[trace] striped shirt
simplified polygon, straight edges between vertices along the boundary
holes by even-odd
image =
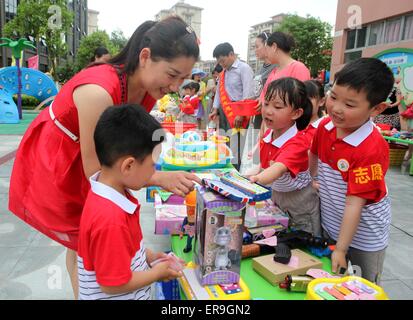
[[[388,145],[371,122],[365,124],[352,134],[343,139],[336,139],[336,130],[333,123],[330,119],[325,119],[320,125],[314,139],[311,151],[319,157],[318,178],[320,186],[321,214],[322,226],[333,239],[337,240],[339,236],[344,213],[347,196],[356,196],[367,200],[367,204],[363,207],[357,231],[352,240],[351,247],[361,250],[371,252],[382,250],[388,246],[389,232],[391,217],[390,203],[384,178],[389,165],[388,150]]]
[[[140,288],[132,292],[115,295],[110,295],[103,293],[100,286],[111,287],[118,287],[127,284],[132,277],[132,273],[144,271],[150,269],[146,260],[146,251],[139,222],[139,214],[140,206],[136,199],[126,190],[126,197],[110,187],[97,181],[99,172],[90,178],[91,188],[87,198],[81,218],[79,239],[78,254],[79,300],[131,300],[139,299],[148,300],[151,296],[151,286]]]
[[[273,190],[280,192],[289,192],[302,189],[308,186],[312,180],[309,172],[308,159],[308,152],[309,146],[301,146],[304,142],[296,139],[298,132],[296,125],[294,125],[279,137],[273,140],[272,138],[273,130],[268,130],[261,141],[260,148],[260,160],[262,169],[266,169],[276,162],[284,164],[288,170],[285,174],[275,181],[272,185]]]

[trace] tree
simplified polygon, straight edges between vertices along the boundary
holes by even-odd
[[[104,31],[97,31],[82,39],[76,56],[76,66],[75,68],[76,72],[81,70],[89,64],[94,56],[95,49],[101,46],[106,47],[111,54],[115,53],[115,48],[110,40],[109,35]]]
[[[115,54],[121,51],[126,45],[128,41],[128,40],[125,36],[122,30],[118,29],[119,30],[116,30],[111,33],[110,40],[113,45],[113,46],[115,49]]]
[[[319,18],[315,18],[308,15],[304,18],[297,15],[287,15],[284,19],[279,27],[276,31],[280,31],[291,34],[295,38],[296,46],[292,52],[292,57],[304,63],[310,70],[313,77],[317,75],[319,71],[324,69],[329,71],[331,63],[331,55],[327,53],[331,52],[333,44],[332,31],[332,27],[329,23],[321,21]]]
[[[33,36],[38,49],[40,44],[41,39],[44,39],[47,46],[50,69],[51,74],[55,77],[55,71],[57,64],[59,58],[65,56],[67,49],[65,44],[62,39],[62,34],[69,32],[70,26],[73,20],[73,15],[67,7],[67,0],[21,0],[17,8],[16,16],[4,26],[2,31],[3,35],[12,38],[26,37]]]

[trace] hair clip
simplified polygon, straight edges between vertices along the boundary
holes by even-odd
[[[186,25],[186,29],[189,34],[192,34],[194,31],[192,27],[188,25],[187,27]]]

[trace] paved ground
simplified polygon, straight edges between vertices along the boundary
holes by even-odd
[[[65,249],[32,229],[9,212],[7,208],[9,181],[13,163],[13,159],[3,162],[8,159],[4,157],[15,150],[21,140],[21,136],[8,136],[0,135],[0,299],[73,299],[70,283],[65,268]],[[413,199],[413,177],[401,174],[399,168],[392,168],[388,174],[387,181],[392,202],[393,214],[390,242],[385,261],[385,269],[382,285],[392,299],[413,300],[413,211],[411,206]],[[142,206],[142,227],[148,248],[161,251],[170,250],[169,237],[154,235],[154,206],[145,202],[145,194],[142,190],[139,195]]]

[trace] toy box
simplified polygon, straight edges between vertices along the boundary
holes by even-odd
[[[238,283],[240,280],[240,269],[243,234],[243,229],[245,214],[245,204],[231,200],[217,193],[208,190],[203,187],[198,187],[197,202],[196,236],[194,250],[194,261],[197,266],[196,272],[202,286],[209,285]]]
[[[288,228],[289,219],[288,215],[281,211],[278,206],[273,203],[271,199],[269,199],[261,202],[257,202],[254,206],[250,206],[249,210],[254,210],[257,218],[257,227],[271,225],[280,224],[287,228]]]
[[[181,205],[169,204],[168,201],[164,203],[161,199],[158,193],[155,196],[155,234],[164,235],[170,234],[172,235],[176,235],[180,234],[184,218],[186,217],[186,205]]]
[[[283,281],[287,275],[301,275],[305,274],[310,269],[321,269],[323,265],[321,261],[302,251],[298,249],[295,249],[291,251],[292,256],[289,264],[282,264],[274,261],[274,254],[258,257],[253,259],[252,266],[254,270],[262,276],[274,286]]]

